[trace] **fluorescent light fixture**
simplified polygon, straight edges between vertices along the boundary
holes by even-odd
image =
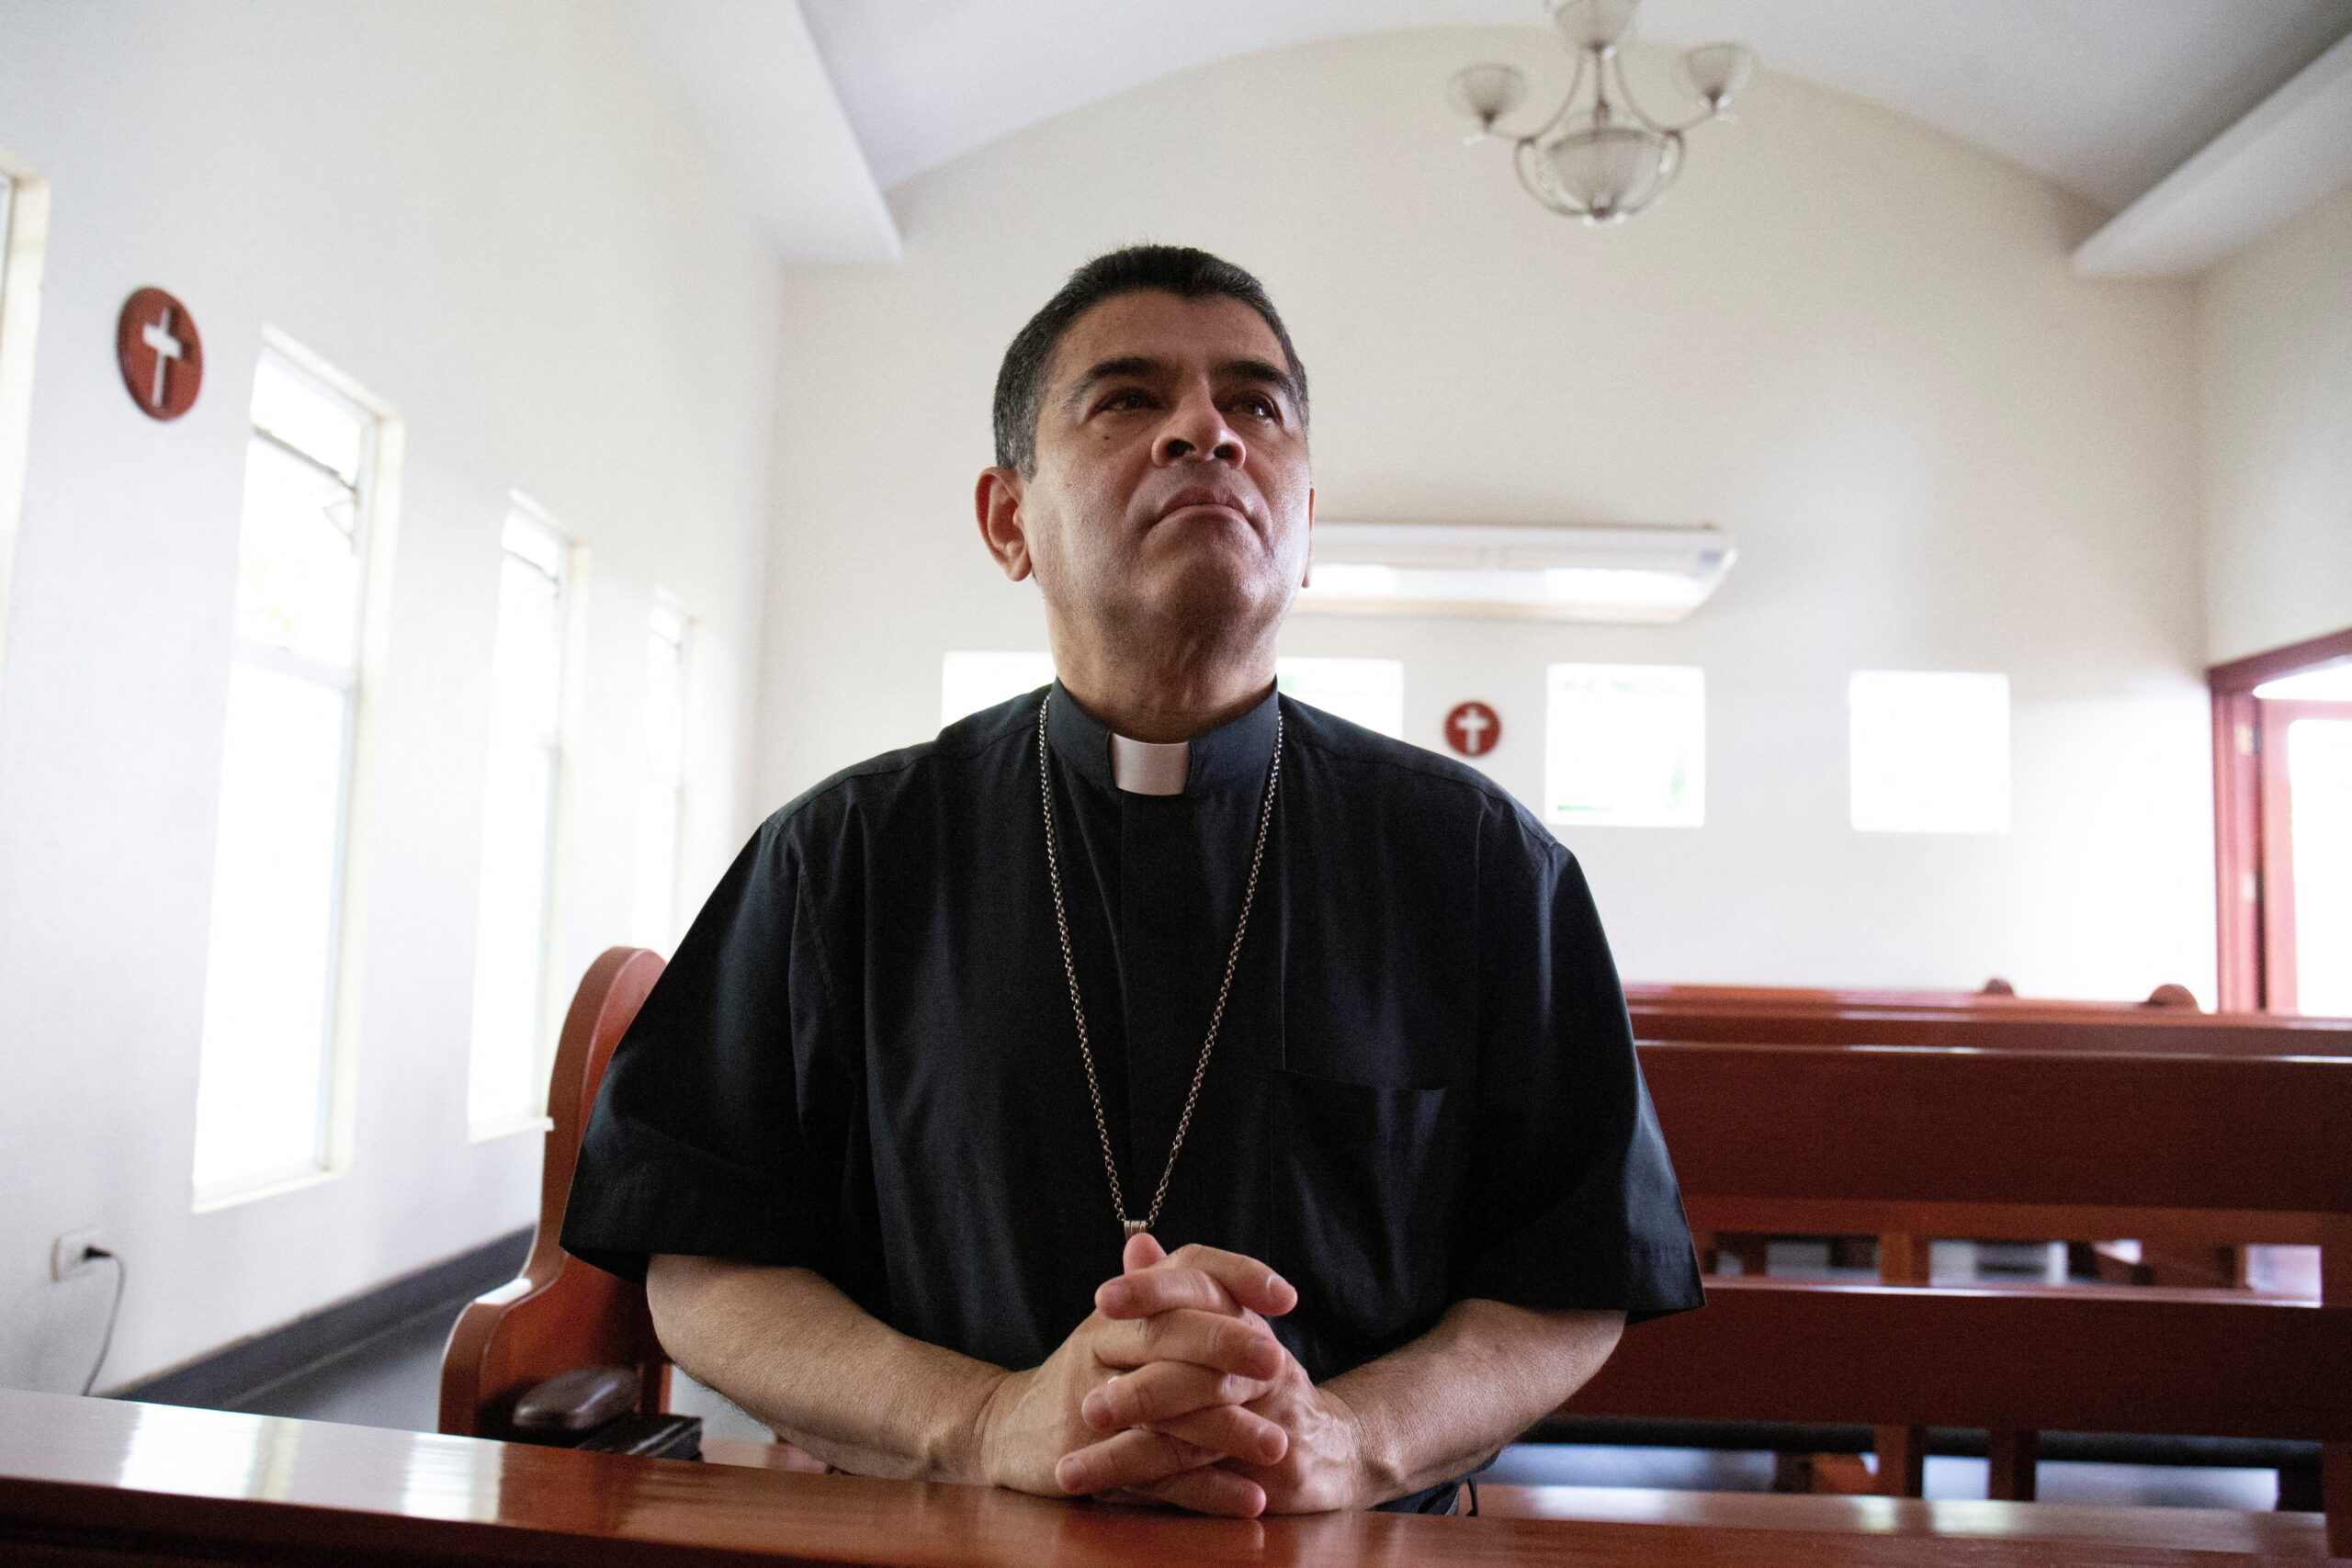
[[[1711,595],[1737,554],[1725,533],[1711,525],[1671,526],[1508,526],[1337,523],[1317,525],[1312,533],[1313,568],[1297,605],[1309,611],[1440,616],[1519,616],[1583,621],[1662,624],[1681,620]]]

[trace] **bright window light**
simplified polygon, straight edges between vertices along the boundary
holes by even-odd
[[[488,1136],[534,1122],[543,1114],[547,1095],[555,835],[563,759],[562,710],[572,546],[548,525],[518,507],[504,523],[477,937],[469,1112],[475,1137]]]
[[[1849,694],[1852,826],[1862,832],[2002,833],[2008,830],[2010,815],[2009,689],[2005,674],[1863,671],[1850,677]]]
[[[2266,682],[2255,687],[2253,694],[2259,699],[2276,700],[2352,701],[2352,659],[2346,659]]]
[[[2352,1016],[2352,719],[2316,716],[2295,718],[2286,726],[2293,887],[2295,1010],[2305,1015]]]
[[[343,922],[371,477],[379,421],[341,393],[267,348],[256,374],[247,454],[220,811],[217,827],[197,1111],[194,1185],[200,1204],[297,1179],[328,1168]]]
[[[943,728],[968,716],[1051,683],[1057,673],[1049,652],[958,651],[946,653],[943,663],[941,716]]]
[[[676,938],[679,867],[683,822],[687,664],[692,622],[667,596],[657,594],[648,625],[643,735],[643,768],[639,789],[634,925],[636,943],[666,953]]]
[[[1548,670],[1545,795],[1546,818],[1554,825],[1698,827],[1702,824],[1704,797],[1704,698],[1702,671],[1697,668],[1640,665],[1554,664]]]
[[[1298,657],[1279,659],[1276,665],[1278,689],[1291,697],[1388,736],[1403,738],[1403,665],[1401,660],[1369,658]]]

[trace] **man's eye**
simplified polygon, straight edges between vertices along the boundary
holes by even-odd
[[[1252,394],[1239,400],[1240,406],[1262,418],[1272,420],[1279,419],[1279,411],[1272,400],[1263,396]]]
[[[1100,406],[1103,410],[1125,409],[1144,406],[1147,401],[1146,395],[1138,389],[1126,389],[1110,394]]]

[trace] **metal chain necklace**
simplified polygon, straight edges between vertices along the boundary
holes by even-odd
[[[1227,1004],[1258,886],[1278,784],[1283,749],[1283,721],[1277,705],[1273,750],[1239,917],[1226,963],[1223,978],[1163,1172],[1146,1214],[1140,1219],[1129,1219],[1113,1150],[1076,975],[1056,846],[1047,720],[1052,694],[1049,690],[1040,705],[1037,723],[1042,798],[1047,863],[1059,943],[1091,1101],[1115,1213],[1128,1239],[1156,1224],[1192,1120]]]

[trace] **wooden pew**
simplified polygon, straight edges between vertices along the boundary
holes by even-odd
[[[1352,1512],[1248,1521],[1037,1498],[991,1488],[803,1475],[184,1408],[0,1391],[0,1560],[13,1568],[186,1568],[226,1564],[350,1568],[632,1568],[650,1564],[738,1568],[813,1563],[910,1568],[1114,1568],[1159,1563],[1269,1568],[1506,1568],[1567,1562],[1594,1567],[1915,1568],[1962,1561],[1976,1568],[2075,1568],[2121,1563],[2170,1568],[2315,1555],[2315,1532],[2295,1521],[2157,1510],[2076,1510],[1786,1497],[1714,1500],[1717,1518],[1673,1523],[1689,1500],[1668,1494],[1620,1493],[1561,1519],[1562,1499],[1484,1489],[1495,1508],[1473,1518]]]
[[[582,1367],[609,1364],[635,1369],[639,1381],[639,1411],[650,1416],[666,1408],[671,1364],[655,1334],[642,1290],[569,1256],[559,1240],[584,1123],[613,1052],[665,964],[650,950],[616,946],[599,955],[585,975],[566,1014],[551,1074],[539,1214],[522,1275],[467,1305],[454,1325],[442,1359],[438,1430],[453,1435],[512,1437],[511,1416],[521,1394],[542,1381]]]
[[[1640,1055],[1695,1230],[1779,1234],[1960,1235],[2018,1239],[2148,1234],[2322,1247],[2323,1301],[2287,1302],[2232,1292],[2027,1286],[1842,1285],[1766,1279],[1713,1280],[1707,1310],[1641,1327],[1568,1407],[1570,1412],[1720,1421],[1864,1422],[1883,1431],[1882,1486],[1917,1493],[1917,1431],[1936,1425],[2021,1434],[2046,1429],[2299,1438],[2323,1444],[2322,1487],[2333,1550],[2352,1555],[2352,1059],[1651,1042]]]
[[[2352,1020],[2286,1017],[2266,1014],[2206,1014],[2136,1005],[2006,1001],[1993,1007],[1928,1007],[1811,998],[1821,994],[1848,998],[1859,994],[1750,989],[1735,998],[1732,987],[1650,987],[1643,999],[1630,1003],[1636,1036],[1645,1039],[1763,1043],[1947,1046],[1984,1050],[2126,1052],[2153,1054],[2352,1056]],[[2142,1257],[2131,1260],[2106,1237],[2055,1236],[2088,1248],[2102,1277],[2120,1282],[2231,1285],[2246,1281],[2245,1251],[2156,1235],[2131,1238],[2143,1246]],[[1925,1281],[1926,1238],[1881,1238],[1880,1257],[1889,1282]],[[1727,1235],[1709,1239],[1738,1258],[1749,1273],[1763,1272],[1765,1236]]]

